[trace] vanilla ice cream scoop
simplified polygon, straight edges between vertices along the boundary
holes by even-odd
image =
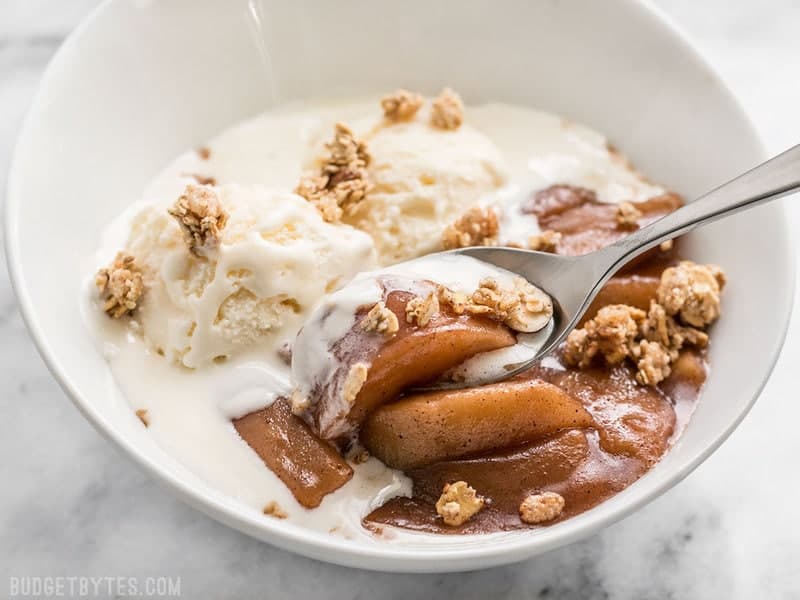
[[[348,122],[355,134],[364,141],[371,159],[367,168],[371,190],[355,210],[344,214],[343,221],[370,234],[374,240],[380,263],[386,265],[418,257],[440,249],[442,231],[482,197],[504,185],[507,178],[502,155],[488,137],[466,124],[447,130],[430,125],[430,111],[425,107],[412,119],[405,121],[391,121],[377,114]],[[322,142],[330,138],[331,127],[320,129],[317,152],[324,153]],[[321,161],[317,154],[309,161],[312,165]]]
[[[187,367],[196,368],[214,361],[219,362],[255,345],[274,352],[295,334],[316,302],[326,294],[346,283],[359,271],[376,266],[373,243],[368,235],[347,225],[325,223],[316,209],[299,196],[259,186],[226,185],[211,189],[227,214],[227,223],[219,230],[217,244],[193,253],[176,219],[160,204],[146,207],[134,217],[125,251],[134,256],[143,274],[146,291],[135,316],[145,340],[154,351]]]

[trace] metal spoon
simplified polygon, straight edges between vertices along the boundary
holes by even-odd
[[[553,300],[554,310],[552,330],[548,338],[530,360],[506,366],[502,371],[464,382],[435,382],[421,389],[427,390],[468,387],[502,381],[524,371],[559,345],[576,325],[602,287],[617,271],[634,258],[665,241],[675,238],[700,226],[786,195],[800,188],[800,144],[750,170],[704,195],[692,202],[604,248],[582,256],[565,256],[519,249],[498,247],[473,247],[449,251],[469,256],[519,274],[548,293]]]

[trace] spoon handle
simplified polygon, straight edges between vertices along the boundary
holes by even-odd
[[[800,145],[797,145],[707,193],[701,197],[609,246],[602,251],[606,258],[608,267],[603,280],[607,278],[632,259],[663,242],[688,232],[700,226],[791,193],[800,188]]]

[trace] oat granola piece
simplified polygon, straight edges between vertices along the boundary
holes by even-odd
[[[720,292],[725,280],[720,268],[714,265],[700,265],[690,261],[682,261],[677,266],[666,269],[662,274],[657,293],[657,300],[664,308],[667,314],[679,318],[687,324],[696,327],[704,327],[717,319],[720,313]]]
[[[472,294],[468,295],[439,286],[437,294],[439,303],[448,306],[457,314],[483,315],[502,322],[512,330],[528,333],[538,331],[547,325],[553,314],[553,307],[551,298],[541,290],[521,277],[515,277],[511,288],[504,288],[493,278],[486,278],[480,281],[479,286]]]
[[[337,122],[334,128],[334,139],[326,145],[330,155],[322,169],[322,172],[335,175],[346,169],[357,169],[369,167],[371,159],[364,141],[358,140],[348,126],[341,122]]]
[[[440,308],[437,294],[432,291],[426,297],[416,296],[407,302],[405,311],[407,324],[415,324],[419,327],[425,327],[430,321],[434,314],[438,313]]]
[[[642,213],[632,202],[622,202],[617,206],[616,221],[620,227],[626,229],[634,229],[638,227],[638,220],[642,217]]]
[[[585,323],[581,328],[573,330],[568,336],[564,350],[564,360],[568,365],[583,368],[590,366],[597,355],[602,356],[609,365],[620,364],[629,354],[629,349],[639,333],[639,329],[646,316],[646,312],[631,306],[618,304],[605,306],[599,310],[596,316]]]
[[[533,332],[541,330],[551,320],[553,313],[552,299],[546,293],[523,278],[518,276],[514,280],[514,291],[519,301],[511,307],[504,322],[513,330],[523,332]]]
[[[281,519],[286,519],[288,515],[280,506],[276,501],[271,501],[265,505],[263,509],[263,514],[276,518]]]
[[[474,246],[496,246],[499,227],[497,216],[494,210],[490,208],[473,207],[457,220],[443,231],[442,238],[442,246],[446,249],[453,249]]]
[[[666,313],[663,306],[651,300],[650,307],[646,319],[641,322],[641,334],[645,339],[655,342],[669,348],[672,344],[670,332],[671,325],[670,321],[674,321]]]
[[[719,298],[725,279],[721,269],[713,265],[698,265],[690,261],[683,261],[675,267],[670,267],[663,272],[657,294],[657,299],[652,301],[647,313],[631,306],[615,305],[604,307],[580,329],[573,330],[567,338],[563,353],[565,364],[587,368],[596,355],[602,355],[608,364],[615,364],[629,357],[636,366],[636,381],[643,385],[656,386],[671,374],[671,364],[678,359],[680,350],[687,345],[703,348],[708,345],[708,334],[701,329],[719,317]]]
[[[590,348],[592,343],[588,331],[583,327],[573,329],[568,335],[564,344],[563,351],[563,359],[566,365],[581,368],[586,368],[590,366],[597,353],[596,344]]]
[[[381,105],[385,117],[392,121],[407,121],[414,117],[425,101],[422,96],[404,89],[398,89],[394,93],[384,96],[381,100]]]
[[[397,333],[399,326],[399,322],[395,313],[388,308],[383,301],[379,301],[370,310],[362,321],[361,326],[362,330],[366,332],[374,332],[390,337]]]
[[[370,190],[366,169],[371,159],[364,142],[356,139],[351,130],[342,123],[336,123],[333,141],[325,145],[328,153],[318,173],[305,173],[295,189],[296,193],[315,205],[322,215],[324,220],[330,222],[338,222],[344,214],[352,214]]]
[[[363,464],[367,462],[370,457],[370,452],[363,448],[358,448],[353,451],[350,456],[351,461],[356,464]]]
[[[471,487],[464,481],[458,481],[451,484],[445,484],[441,495],[436,504],[436,510],[446,524],[450,526],[460,526],[471,518],[481,510],[485,504],[484,498],[477,495],[476,490]]]
[[[703,349],[708,343],[708,334],[696,328],[679,324],[675,319],[667,314],[663,306],[652,300],[647,316],[641,325],[641,336],[646,340],[658,343],[669,353],[672,360],[677,359],[678,351],[686,345],[692,345]]]
[[[523,522],[529,524],[537,524],[553,520],[562,514],[565,504],[565,500],[560,494],[553,492],[545,492],[541,493],[528,495],[521,504],[519,510],[520,517]]]
[[[366,381],[369,369],[368,364],[359,362],[352,365],[345,380],[342,393],[345,401],[348,405],[352,405],[361,389]]]
[[[294,389],[291,394],[290,401],[292,412],[296,415],[301,415],[310,407],[310,399],[298,389]]]
[[[670,337],[673,348],[679,349],[686,345],[691,345],[702,349],[708,345],[709,337],[707,333],[699,329],[689,326],[682,326],[672,319],[670,325]]]
[[[674,246],[674,240],[669,240],[662,242],[659,246],[659,250],[662,252],[668,252],[672,250]]]
[[[637,372],[635,377],[638,382],[643,385],[655,386],[667,377],[671,372],[671,362],[674,360],[667,349],[659,343],[645,340],[641,340],[636,344],[632,344],[630,351],[632,359],[636,362]]]
[[[103,310],[112,318],[117,319],[134,312],[145,290],[142,274],[137,265],[133,256],[119,252],[110,266],[99,270],[95,279],[95,283],[104,301]]]
[[[440,285],[437,288],[437,298],[440,304],[448,306],[458,315],[464,314],[470,302],[469,298],[466,294],[452,290],[444,286]]]
[[[184,192],[168,211],[177,221],[181,227],[190,250],[197,255],[201,249],[211,249],[218,245],[220,232],[227,223],[228,215],[222,206],[217,195],[212,188],[205,186],[200,186],[189,184]]]
[[[544,252],[555,253],[562,238],[562,233],[551,230],[547,230],[536,235],[530,236],[528,240],[528,245],[530,250]]]
[[[463,103],[459,95],[449,88],[445,88],[440,93],[432,102],[431,111],[431,125],[437,128],[448,130],[453,130],[458,128],[462,124],[464,116],[464,108]]]
[[[146,428],[149,427],[150,423],[149,417],[147,409],[137,409],[135,412],[136,417],[139,419]]]
[[[542,291],[523,278],[515,277],[512,289],[502,288],[495,279],[485,279],[480,282],[479,287],[472,295],[471,302],[467,304],[466,311],[475,314],[484,314],[502,322],[515,331],[526,332],[534,332],[543,328],[552,317],[553,309],[551,299]]]
[[[329,177],[322,175],[307,174],[302,176],[300,181],[294,191],[299,195],[314,205],[320,213],[322,217],[326,222],[335,223],[340,221],[343,214],[342,207],[337,203],[336,195],[327,188]]]
[[[292,348],[290,342],[284,342],[277,350],[276,352],[281,361],[288,366],[291,366],[292,358]]]

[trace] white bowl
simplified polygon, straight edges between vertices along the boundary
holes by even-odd
[[[293,523],[268,520],[209,487],[167,456],[135,421],[128,406],[108,396],[109,368],[89,338],[80,313],[79,286],[103,226],[137,197],[148,180],[174,156],[237,121],[276,102],[340,91],[383,92],[399,85],[432,93],[445,84],[460,90],[469,102],[503,100],[555,111],[605,132],[646,174],[691,198],[763,159],[765,154],[743,111],[696,52],[651,7],[635,2],[479,2],[409,0],[398,6],[374,2],[172,0],[168,2],[118,0],[105,3],[73,33],[50,64],[22,132],[10,174],[6,216],[6,238],[9,266],[25,320],[48,366],[83,414],[114,443],[192,506],[241,531],[284,548],[319,559],[362,568],[415,572],[466,570],[520,560],[586,536],[634,511],[685,477],[729,435],[755,401],[779,353],[790,312],[794,270],[784,214],[778,205],[767,206],[711,226],[691,238],[688,254],[695,259],[723,264],[729,275],[722,320],[714,327],[710,379],[689,428],[668,455],[641,480],[596,508],[563,523],[501,541],[464,539],[446,547],[407,548],[354,542],[309,531]]]

